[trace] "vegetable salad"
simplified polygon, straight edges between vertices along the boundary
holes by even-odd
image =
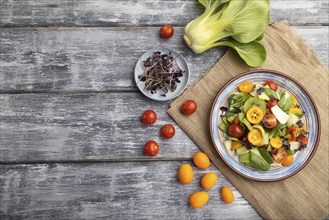
[[[294,96],[284,89],[279,89],[278,84],[272,81],[268,81],[261,85],[256,86],[251,82],[243,82],[238,87],[238,91],[232,94],[229,98],[229,107],[224,106],[220,108],[222,120],[218,126],[225,134],[226,139],[224,143],[226,150],[240,162],[246,166],[254,168],[262,171],[266,171],[272,168],[291,165],[297,152],[308,146],[308,134],[305,122],[304,113],[298,104],[298,100]]]

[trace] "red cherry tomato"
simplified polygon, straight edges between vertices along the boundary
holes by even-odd
[[[186,115],[190,115],[194,113],[196,111],[197,107],[197,105],[195,101],[191,100],[188,100],[184,102],[181,108],[182,113]]]
[[[271,129],[277,126],[277,122],[276,117],[272,114],[269,113],[265,115],[263,119],[265,121],[261,124],[263,124],[263,126],[269,129]]]
[[[307,145],[308,143],[308,138],[307,137],[303,135],[300,135],[298,136],[296,141],[298,142],[302,142]]]
[[[172,37],[174,33],[174,29],[171,25],[167,24],[163,26],[162,26],[160,30],[160,36],[163,38],[167,38],[165,39]]]
[[[174,126],[171,125],[171,124],[167,124],[163,126],[162,126],[160,130],[160,135],[164,138],[168,139],[173,137],[175,134],[175,130]]]
[[[270,109],[274,106],[277,105],[278,101],[275,99],[270,99],[267,103],[266,107],[268,108],[266,109]]]
[[[232,137],[239,138],[243,136],[244,132],[244,131],[241,125],[239,124],[231,124],[228,129],[228,134]]]
[[[153,157],[153,156],[157,155],[157,154],[159,151],[159,147],[157,143],[158,142],[153,141],[155,140],[151,140],[147,142],[144,146],[144,153],[149,156]]]
[[[268,85],[270,88],[271,89],[275,91],[277,91],[278,87],[277,83],[276,83],[273,81],[267,81],[263,84],[266,85]]]
[[[145,111],[142,115],[141,119],[144,124],[149,124],[147,125],[154,124],[156,122],[157,118],[157,117],[156,113],[152,110],[148,110],[146,111]]]
[[[291,135],[291,138],[288,140],[292,141],[295,141],[297,137],[297,133],[298,131],[297,127],[293,126],[289,128],[286,133]]]

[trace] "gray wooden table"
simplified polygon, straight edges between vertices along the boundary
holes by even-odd
[[[183,26],[199,14],[201,8],[195,0],[128,0],[28,0],[0,0],[1,43],[0,48],[0,139],[0,219],[94,219],[98,218],[113,219],[229,219],[260,219],[259,215],[230,183],[213,165],[206,171],[195,169],[195,179],[189,186],[178,183],[176,176],[178,166],[185,162],[192,163],[191,158],[198,148],[177,125],[176,136],[170,140],[162,140],[158,134],[160,126],[166,123],[174,123],[166,113],[169,102],[156,102],[148,99],[138,92],[133,80],[134,65],[142,52],[155,47],[168,47],[178,51],[186,58],[191,70],[190,84],[217,61],[224,53],[226,49],[216,48],[199,55],[193,53],[182,40]],[[328,39],[329,29],[328,0],[271,0],[271,22],[286,18],[316,51],[328,67]],[[190,194],[201,189],[198,181],[202,175],[209,171],[217,172],[219,178],[218,183],[210,192],[210,200],[204,208],[194,210],[189,207],[187,201]],[[144,126],[139,121],[140,114],[148,108],[156,110],[159,118],[155,126]],[[150,139],[155,139],[160,144],[160,154],[152,159],[143,155],[143,144]],[[220,200],[219,191],[222,185],[227,185],[233,189],[236,198],[233,204],[227,205]],[[158,38],[159,27],[166,23],[174,24],[175,34],[169,41]]]

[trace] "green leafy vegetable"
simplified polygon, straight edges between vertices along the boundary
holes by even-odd
[[[297,113],[295,114],[300,120],[304,115],[304,113]]]
[[[269,88],[269,86],[264,86],[266,87],[262,87],[265,89],[265,93],[270,97],[272,97],[278,100],[280,100],[280,96],[278,92],[276,92]]]
[[[282,95],[280,101],[278,102],[278,106],[285,112],[289,112],[289,110],[293,104],[293,100],[289,93],[286,90]]]
[[[241,141],[237,138],[231,137],[230,136],[226,136],[225,138],[226,140],[237,141]]]
[[[270,169],[270,164],[264,159],[260,153],[259,149],[258,148],[254,148],[250,150],[250,159],[251,161],[259,170],[266,171]]]
[[[230,97],[230,112],[234,112],[237,113],[241,110],[237,110],[240,109],[244,102],[251,97],[250,95],[243,93],[235,92],[237,93],[232,94]]]
[[[221,122],[218,126],[218,128],[224,132],[227,132],[228,130],[228,128],[229,126],[223,122]]]
[[[287,156],[288,155],[293,155],[293,154],[292,150],[288,149],[286,149]]]
[[[224,117],[223,116],[222,121],[218,126],[218,128],[225,132],[229,131],[228,130],[229,124],[230,126],[229,122],[228,122],[226,117]]]
[[[265,150],[261,148],[259,148],[259,151],[262,157],[270,164],[274,163],[273,162],[273,160],[269,153]]]
[[[239,116],[237,115],[239,114],[235,113],[232,115],[227,117],[227,121],[231,123],[233,123],[234,119]],[[227,114],[227,113],[226,112],[226,114]]]
[[[287,127],[287,125],[285,124],[281,124],[279,125],[272,130],[269,136],[269,138],[274,138],[281,135],[282,134],[286,133],[285,132],[281,132],[281,129],[283,129]]]
[[[245,113],[241,112],[238,114],[238,120],[241,122],[245,117]]]
[[[247,128],[250,132],[251,130],[252,132],[253,128],[249,122],[246,118],[243,118],[241,121]]]
[[[188,46],[196,53],[201,53],[213,47],[220,46],[227,46],[237,51],[240,57],[250,66],[260,66],[266,61],[266,51],[263,45],[257,41],[262,39],[269,24],[269,20],[270,16],[269,11],[269,0],[198,0],[205,8],[204,13],[187,24],[184,30],[184,39]]]
[[[265,47],[259,42],[255,41],[248,43],[239,43],[239,42],[232,39],[228,41],[221,41],[214,44],[212,45],[215,46],[227,46],[233,48],[239,55],[249,66],[256,67],[261,65],[266,61],[267,55]]]

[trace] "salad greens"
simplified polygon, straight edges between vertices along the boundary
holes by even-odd
[[[266,171],[270,169],[270,165],[262,156],[259,149],[257,148],[252,148],[250,151],[250,157],[251,161],[255,166],[257,168],[262,171]]]
[[[269,11],[269,0],[199,0],[199,3],[206,7],[204,13],[187,24],[184,30],[184,39],[188,46],[196,53],[201,53],[213,47],[220,46],[228,46],[235,50],[239,55],[248,65],[253,67],[262,65],[266,59],[266,50],[263,45],[259,42],[263,37],[266,30],[269,24],[269,20],[270,16]]]
[[[287,113],[292,105],[293,101],[291,96],[290,95],[286,90],[282,95],[280,101],[278,102],[278,106],[285,112]]]

